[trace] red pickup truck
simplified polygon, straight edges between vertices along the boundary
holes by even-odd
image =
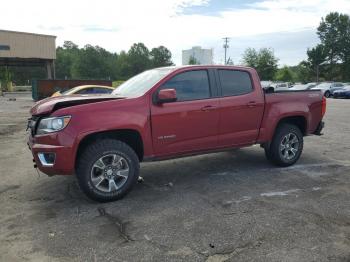
[[[144,161],[161,160],[259,144],[264,148],[267,159],[278,166],[288,166],[294,164],[300,157],[303,147],[303,136],[313,134],[320,135],[323,125],[322,119],[326,109],[326,101],[321,92],[317,90],[301,91],[285,91],[269,93],[262,90],[257,72],[252,68],[228,66],[183,66],[158,68],[146,71],[125,82],[110,95],[78,95],[49,98],[38,102],[32,107],[28,127],[31,131],[28,142],[34,158],[35,166],[48,175],[67,175],[76,174],[81,189],[91,198],[98,201],[111,201],[121,198],[132,188],[139,176],[139,162]]]

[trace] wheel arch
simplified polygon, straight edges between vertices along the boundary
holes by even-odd
[[[131,147],[135,152],[138,157],[140,162],[143,160],[144,152],[144,145],[142,137],[139,131],[132,129],[118,129],[116,130],[111,130],[96,132],[88,134],[81,139],[77,147],[75,159],[75,166],[79,156],[84,150],[88,145],[100,139],[114,139],[119,140],[125,143]]]
[[[280,125],[285,124],[292,124],[298,127],[303,135],[305,136],[307,132],[307,120],[305,116],[299,115],[296,115],[292,116],[287,116],[280,119],[279,120],[276,125],[274,132],[275,135],[276,131]]]

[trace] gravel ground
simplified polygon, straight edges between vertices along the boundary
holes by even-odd
[[[121,201],[105,204],[101,204],[90,201],[80,192],[74,177],[47,177],[33,169],[32,156],[26,145],[26,120],[32,101],[28,95],[15,95],[16,101],[8,101],[9,97],[0,97],[0,226],[0,261],[350,261],[350,101],[329,99],[324,136],[319,137],[313,136],[305,138],[304,153],[297,164],[288,168],[275,168],[266,161],[262,149],[258,146],[232,151],[160,162],[142,164],[141,173],[145,182],[137,184],[132,192]]]

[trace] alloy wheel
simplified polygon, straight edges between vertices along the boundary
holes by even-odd
[[[118,154],[108,154],[103,156],[96,161],[92,167],[91,172],[91,181],[95,188],[101,191],[110,193],[116,191],[122,187],[126,182],[128,178],[129,172],[129,167],[128,163],[125,158]]]
[[[295,158],[299,149],[299,140],[296,134],[292,133],[289,133],[283,137],[280,144],[279,148],[281,156],[286,160],[289,161]]]

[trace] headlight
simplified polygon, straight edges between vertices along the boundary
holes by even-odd
[[[37,130],[36,134],[45,134],[59,131],[65,128],[68,124],[71,118],[71,116],[63,116],[61,117],[55,117],[45,118],[41,119],[39,124]]]

